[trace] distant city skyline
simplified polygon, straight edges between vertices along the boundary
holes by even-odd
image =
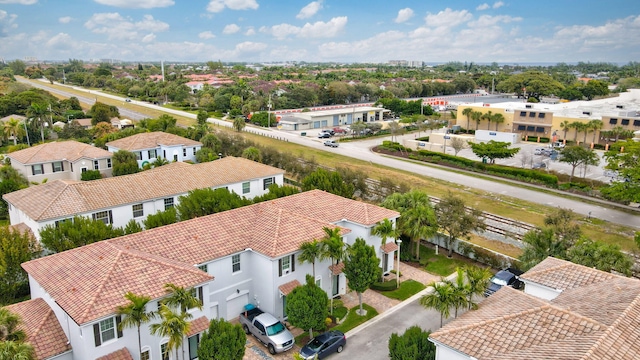
[[[536,2],[451,0],[446,2],[361,0],[347,1],[324,0],[295,2],[252,0],[0,0],[0,57],[6,61],[29,59],[60,61],[71,59],[114,59],[122,61],[140,61],[197,62],[212,61],[256,63],[290,61],[364,63],[385,63],[391,60],[421,61],[432,64],[454,61],[480,63],[521,64],[545,64],[587,62],[609,62],[621,64],[640,60],[640,2],[628,0],[595,1],[541,0]]]

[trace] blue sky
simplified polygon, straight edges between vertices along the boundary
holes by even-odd
[[[95,59],[114,59],[130,61],[232,61],[255,62],[294,60],[316,62],[385,62],[389,60],[417,60],[429,62],[464,61],[480,63],[493,62],[507,63],[601,61],[621,63],[640,60],[640,0],[564,0],[546,1],[509,0],[493,2],[462,0],[416,0],[412,1],[352,0],[285,1],[273,0],[0,0],[0,57],[7,61],[32,57],[40,60]]]

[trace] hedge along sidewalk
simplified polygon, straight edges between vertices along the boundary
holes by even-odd
[[[433,292],[434,288],[429,286],[424,289],[418,293],[394,306],[390,309],[381,313],[375,317],[371,320],[360,325],[352,329],[345,333],[347,338],[355,335],[368,327],[373,325],[398,311],[402,309],[414,301],[416,301],[425,295]],[[442,279],[442,280],[453,281],[457,276],[457,271]],[[389,299],[390,301],[393,299]]]

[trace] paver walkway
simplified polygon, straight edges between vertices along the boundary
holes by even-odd
[[[291,350],[283,354],[273,356],[268,353],[265,347],[261,344],[252,336],[247,336],[247,344],[243,360],[293,359],[293,354],[298,352],[299,348],[296,346]],[[399,304],[400,300],[391,299],[375,291],[368,289],[363,294],[363,302],[374,308],[381,314]],[[436,275],[430,274],[420,269],[401,263],[400,270],[402,276],[400,280],[403,281],[410,279],[420,282],[426,285],[441,278]],[[350,292],[340,297],[345,307],[350,308],[359,305],[358,295],[354,292]],[[299,329],[293,327],[292,333],[296,336],[303,332]],[[390,274],[385,279],[395,279],[395,274]]]

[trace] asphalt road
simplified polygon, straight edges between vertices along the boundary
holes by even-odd
[[[317,132],[307,132],[308,136],[302,137],[299,131],[293,132],[252,127],[246,127],[245,131],[281,139],[294,143],[327,151],[334,152],[350,157],[439,179],[486,191],[491,196],[509,202],[508,197],[516,198],[553,207],[568,208],[581,215],[598,218],[606,221],[640,229],[640,213],[633,214],[608,207],[565,198],[551,193],[543,192],[522,188],[516,184],[512,185],[479,178],[475,176],[453,172],[434,166],[419,164],[387,157],[371,152],[370,148],[381,143],[385,138],[379,138],[343,143],[337,148],[331,148],[323,145],[323,140],[316,137]],[[177,110],[163,108],[159,106],[138,101],[132,101],[133,104],[195,119],[196,115]],[[38,82],[38,87],[65,96],[79,96],[49,87],[47,82]],[[231,128],[231,123],[217,119],[209,118],[208,122]],[[124,98],[108,94],[101,93],[99,95],[124,101]],[[19,79],[19,81],[26,82],[33,84],[33,81]],[[81,88],[73,88],[77,90],[89,92]],[[96,100],[87,96],[88,100]],[[348,166],[347,162],[344,166]]]

